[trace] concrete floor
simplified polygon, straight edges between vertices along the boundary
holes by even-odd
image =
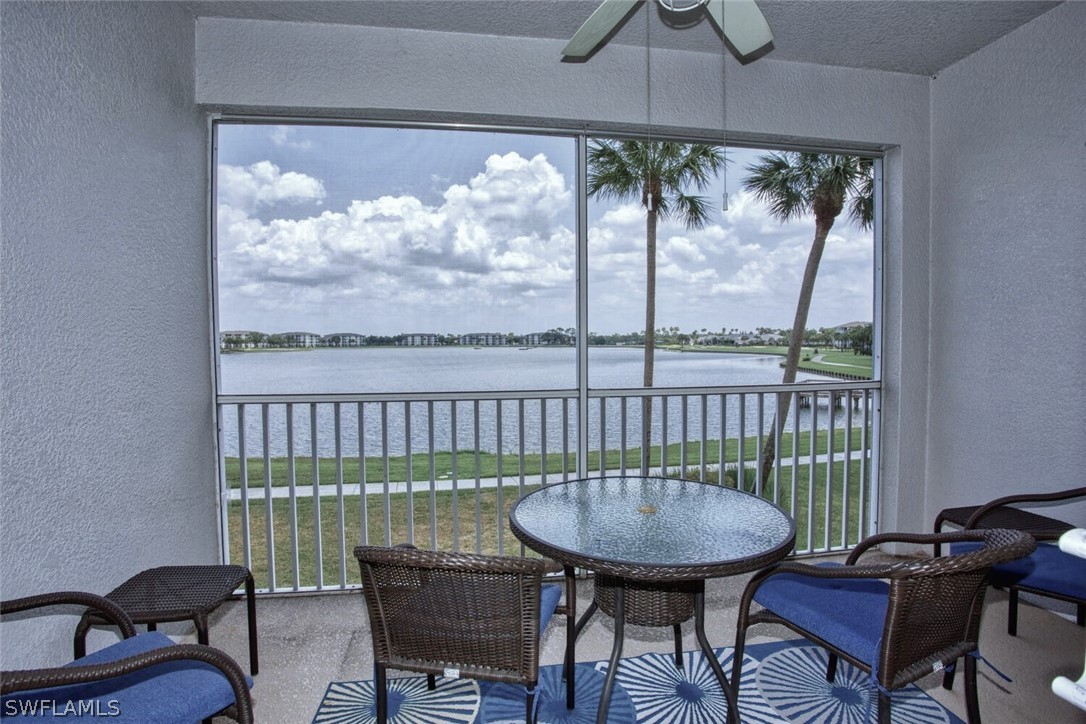
[[[261,669],[252,692],[258,722],[310,723],[329,682],[372,678],[371,642],[362,594],[356,592],[264,597],[257,601]],[[978,667],[979,694],[982,717],[989,724],[1057,723],[1086,724],[1086,714],[1051,693],[1050,683],[1057,674],[1077,679],[1083,670],[1086,653],[1086,632],[1064,617],[1031,605],[1020,605],[1018,637],[1006,635],[1007,595],[1001,591],[989,590],[980,646],[984,657],[1014,681],[1007,684],[983,663]],[[745,577],[710,581],[707,588],[707,635],[712,646],[733,646],[738,603]],[[217,611],[211,623],[211,643],[232,655],[244,667],[248,660],[244,601],[230,601]],[[577,661],[591,661],[609,658],[614,621],[599,612],[578,639]],[[623,656],[672,651],[671,629],[628,626]],[[965,710],[960,679],[951,693],[941,689],[941,677],[933,674],[917,684],[963,719]],[[544,637],[541,664],[561,663],[564,644],[564,626],[552,623]],[[796,637],[785,628],[764,626],[752,628],[749,643]],[[591,580],[581,580],[578,587],[578,608],[581,613],[591,600]],[[696,649],[692,623],[684,625],[684,650]],[[179,624],[161,629],[181,640],[193,639]]]

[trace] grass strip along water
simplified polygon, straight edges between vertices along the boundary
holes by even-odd
[[[438,451],[433,454],[434,480],[450,480],[454,475],[463,482],[502,477],[506,478],[519,476],[518,454],[508,453],[499,457],[496,453],[461,449],[455,456],[449,451]],[[545,469],[548,476],[577,471],[576,453],[568,453],[564,465],[562,452],[543,455],[536,453],[524,454],[524,475],[541,475]],[[666,460],[662,460],[660,446],[651,447],[649,466],[656,469],[677,467],[682,464],[682,443],[668,444]],[[411,480],[425,484],[431,480],[431,456],[427,453],[416,453],[411,456]],[[246,478],[249,488],[263,488],[266,468],[262,457],[251,457],[247,459]],[[365,459],[365,483],[385,483],[385,457],[368,455]],[[270,459],[271,486],[289,486],[289,457],[274,457]],[[309,484],[313,478],[313,458],[308,456],[294,457],[294,477],[297,485]],[[388,457],[388,482],[407,482],[407,457],[402,455]],[[334,483],[337,478],[337,462],[335,458],[323,457],[317,460],[317,477],[324,484]],[[355,457],[342,457],[342,473],[344,484],[360,483],[359,459]],[[241,483],[239,457],[226,457],[225,462],[226,481],[231,489],[239,488]],[[750,436],[743,439],[743,458],[745,466],[756,462],[759,456],[758,436]],[[686,446],[686,467],[702,467],[701,441],[687,441]],[[739,464],[739,439],[729,438],[724,443],[724,466]],[[705,447],[705,465],[720,466],[720,440],[709,440]],[[621,452],[609,449],[604,456],[604,468],[610,474],[617,474],[621,468]],[[641,448],[628,448],[624,465],[629,472],[640,470]],[[782,435],[780,448],[784,457],[781,465],[787,465],[793,454],[793,433],[787,432]],[[811,454],[811,434],[801,431],[795,456],[806,457]],[[828,432],[823,430],[815,434],[815,455],[827,454]],[[834,430],[834,453],[845,453],[846,429]],[[850,448],[854,452],[862,450],[862,428],[854,427],[851,432]],[[588,454],[588,471],[600,471],[599,451]]]

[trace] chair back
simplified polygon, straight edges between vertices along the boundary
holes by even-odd
[[[538,677],[540,587],[544,568],[543,561],[523,558],[419,550],[415,548],[359,546],[353,551],[360,565],[364,598],[367,604],[376,663],[429,674],[442,674],[445,669],[459,669],[463,675],[513,683],[534,683]]]
[[[987,529],[939,534],[941,541],[982,541],[982,547],[966,553],[906,563],[896,567],[890,577],[890,593],[879,663],[879,681],[887,689],[893,689],[941,667],[937,662],[954,659],[977,649],[982,609],[991,566],[1031,554],[1037,543],[1026,533],[1004,529]]]

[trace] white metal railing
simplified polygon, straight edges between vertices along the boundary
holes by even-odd
[[[408,541],[430,548],[512,554],[525,552],[508,531],[507,510],[517,499],[537,486],[583,476],[653,474],[700,479],[741,486],[780,505],[797,520],[797,554],[847,549],[869,532],[877,498],[877,382],[810,382],[787,385],[703,388],[648,388],[588,390],[586,410],[579,410],[578,390],[458,393],[279,395],[221,395],[218,400],[221,513],[225,558],[250,566],[262,590],[273,592],[347,588],[358,580],[351,550],[361,542],[385,544]],[[770,438],[778,454],[767,472],[758,461]],[[650,445],[643,445],[642,413],[648,405]],[[790,410],[782,426],[773,424],[780,400]]]

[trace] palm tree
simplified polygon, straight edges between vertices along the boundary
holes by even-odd
[[[676,217],[690,229],[702,228],[709,219],[709,207],[705,198],[687,193],[688,188],[702,191],[725,163],[725,156],[721,150],[709,144],[688,144],[658,141],[608,140],[593,140],[588,150],[587,196],[623,201],[637,198],[646,210],[646,288],[643,387],[653,387],[655,334],[656,239],[658,221]],[[644,397],[642,407],[641,465],[643,474],[647,474],[651,439],[651,397]]]
[[[744,182],[744,187],[768,205],[771,215],[783,222],[808,214],[814,214],[815,230],[802,281],[784,367],[783,384],[794,383],[817,273],[828,234],[836,219],[847,206],[849,219],[864,229],[872,227],[874,212],[874,184],[873,163],[870,158],[801,152],[779,152],[766,155],[747,167],[748,175]],[[761,480],[765,482],[776,459],[775,434],[770,434],[764,444],[761,461]],[[777,413],[773,428],[778,435],[788,414],[791,399],[790,395],[779,395]]]

